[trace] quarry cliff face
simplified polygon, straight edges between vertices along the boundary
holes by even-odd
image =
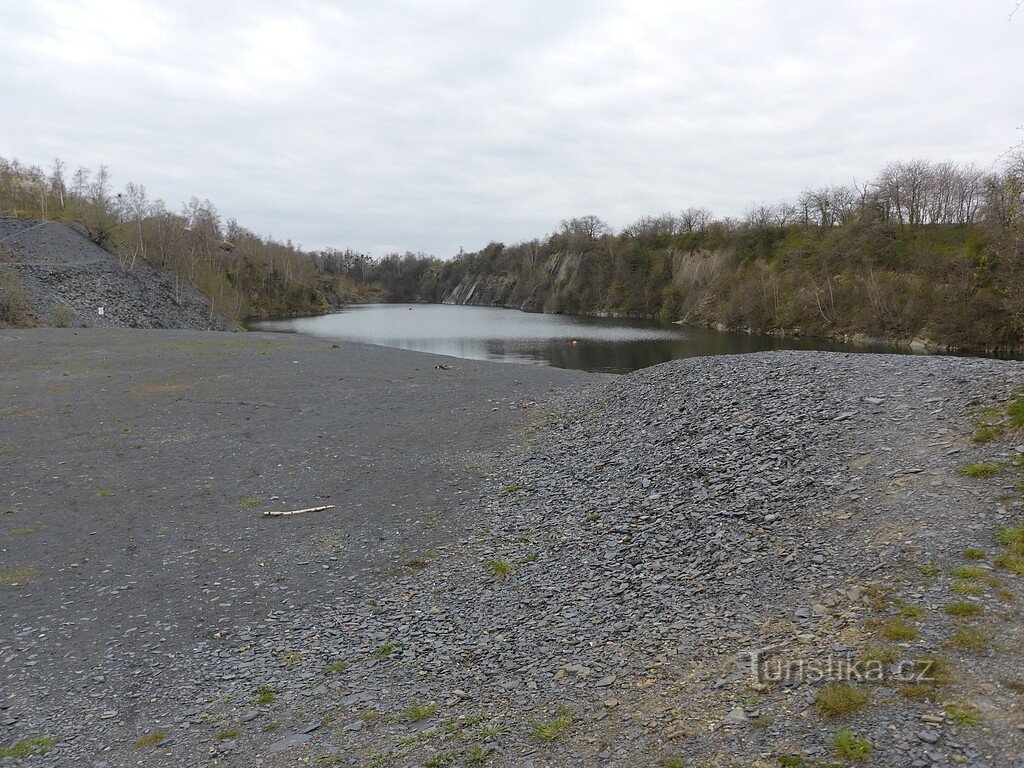
[[[579,264],[579,257],[572,253],[559,252],[538,263],[528,274],[522,275],[511,273],[470,273],[443,296],[442,303],[481,306],[507,307],[532,312],[550,312],[555,313],[565,311],[568,305],[567,298],[572,279]]]

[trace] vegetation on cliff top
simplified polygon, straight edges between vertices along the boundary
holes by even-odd
[[[983,173],[970,166],[920,161],[890,164],[874,181],[859,187],[836,186],[805,191],[797,202],[752,207],[743,220],[715,219],[705,208],[645,217],[617,233],[594,216],[563,221],[560,230],[545,238],[509,246],[496,242],[475,253],[461,254],[450,262],[395,257],[386,266],[391,300],[439,300],[452,295],[462,301],[473,284],[479,287],[472,303],[492,303],[556,312],[639,315],[766,332],[781,331],[820,336],[865,335],[880,338],[909,340],[920,337],[952,347],[977,350],[1022,348],[1024,338],[1024,156],[1018,155],[999,173]]]
[[[743,219],[717,218],[704,208],[644,217],[616,233],[595,215],[568,219],[551,235],[510,246],[498,242],[447,261],[421,254],[392,254],[378,260],[350,250],[304,251],[292,243],[261,237],[220,215],[209,201],[190,200],[177,213],[149,200],[143,187],[130,183],[122,194],[113,194],[105,168],[93,175],[81,168],[70,176],[60,160],[48,171],[0,159],[0,215],[56,219],[71,223],[116,255],[126,270],[143,258],[165,266],[197,285],[221,312],[235,318],[318,312],[340,302],[387,301],[448,301],[514,306],[538,311],[635,315],[768,332],[778,331],[820,336],[864,335],[890,339],[926,338],[940,345],[975,350],[1024,348],[1024,155],[1018,152],[997,172],[983,172],[972,166],[922,161],[891,163],[872,181],[860,186],[833,186],[806,190],[797,201],[751,207]]]

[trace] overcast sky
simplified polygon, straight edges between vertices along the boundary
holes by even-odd
[[[1008,22],[1015,0],[893,0],[750,2],[386,0],[238,0],[0,0],[0,156],[46,166],[57,156],[76,166],[108,165],[118,186],[136,180],[174,209],[194,194],[251,229],[312,248],[331,245],[372,251],[421,250],[445,257],[497,240],[512,242],[551,232],[564,217],[595,213],[618,229],[641,215],[703,204],[719,215],[740,215],[751,203],[795,197],[807,185],[864,180],[891,160],[921,157],[989,163],[1024,136],[1024,10]]]

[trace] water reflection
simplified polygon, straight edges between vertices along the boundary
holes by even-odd
[[[834,351],[898,351],[884,346],[852,345],[819,340],[792,339],[721,332],[715,330],[648,321],[535,314],[500,308],[435,305],[375,305],[351,305],[336,313],[317,317],[280,319],[253,323],[252,329],[299,333],[333,339],[361,342],[472,359],[528,363],[583,370],[622,373],[683,357],[741,353],[778,349],[814,349]]]

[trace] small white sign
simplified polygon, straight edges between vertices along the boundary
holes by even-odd
[[[98,315],[100,316],[104,316],[104,307],[100,306],[99,308],[98,306]]]

